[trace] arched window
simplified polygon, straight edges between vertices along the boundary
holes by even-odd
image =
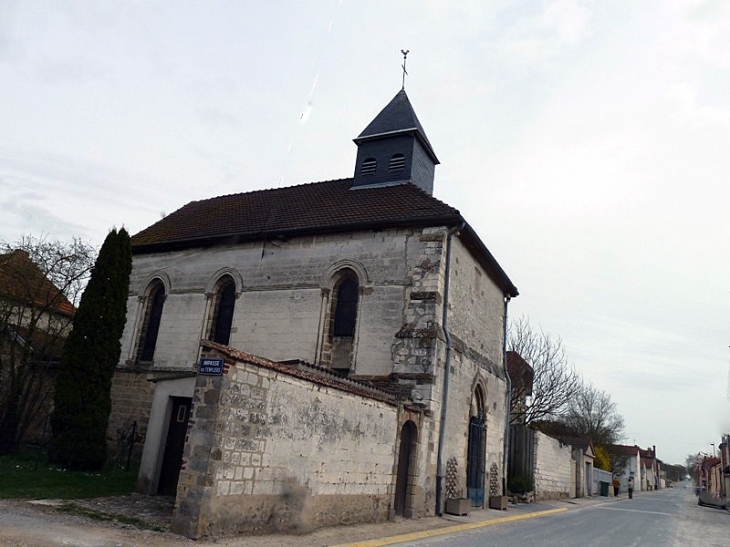
[[[474,389],[472,407],[472,416],[477,417],[484,420],[486,416],[486,403],[483,389],[481,385],[477,384]]]
[[[140,334],[137,353],[137,362],[150,362],[153,360],[162,314],[165,298],[165,288],[163,283],[159,279],[155,279],[150,285],[147,292],[146,306],[144,318]]]
[[[405,167],[405,156],[400,153],[394,155],[390,158],[389,167],[389,172],[395,172],[403,170]]]
[[[325,365],[329,365],[333,369],[345,374],[352,370],[354,363],[353,351],[355,339],[359,299],[359,280],[355,272],[349,269],[345,269],[338,272],[332,292],[331,307],[329,317],[328,339],[325,343],[326,355],[323,360]]]
[[[225,276],[218,282],[215,298],[211,331],[209,336],[212,341],[225,345],[229,345],[235,304],[236,294],[236,288],[233,279],[229,276]]]
[[[334,337],[350,337],[354,336],[357,312],[358,296],[359,288],[357,279],[348,275],[341,280],[336,291],[335,315],[333,333]]]
[[[371,157],[365,159],[361,165],[361,175],[365,176],[374,175],[376,172],[377,164],[377,160]]]

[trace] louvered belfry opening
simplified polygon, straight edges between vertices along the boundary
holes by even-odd
[[[377,166],[377,160],[374,158],[368,158],[363,161],[361,167],[360,174],[364,176],[371,176],[376,174]]]
[[[397,153],[392,156],[390,160],[389,167],[389,172],[395,172],[404,170],[405,166],[405,157],[402,153]]]

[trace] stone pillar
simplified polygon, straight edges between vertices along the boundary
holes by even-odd
[[[229,372],[231,363],[226,362],[221,376],[197,376],[194,394],[192,412],[188,426],[188,432],[178,484],[175,508],[171,523],[171,531],[195,539],[206,534],[206,526],[214,516],[210,512],[211,502],[214,495],[216,469],[221,459],[222,452],[216,426],[221,405],[221,397],[230,384]],[[220,357],[214,351],[205,357]]]

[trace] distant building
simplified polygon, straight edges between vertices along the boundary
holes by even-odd
[[[41,442],[45,423],[51,410],[53,395],[53,382],[66,338],[71,330],[75,308],[58,287],[52,283],[24,250],[15,250],[11,253],[0,255],[0,446],[14,446],[18,441]],[[11,393],[19,394],[17,398],[12,397]]]
[[[619,476],[622,490],[626,487],[629,477],[634,477],[635,489],[638,491],[655,490],[663,487],[662,480],[663,474],[660,461],[656,457],[656,447],[642,450],[639,446],[615,445],[610,445],[606,447],[612,459],[613,467],[612,471]]]

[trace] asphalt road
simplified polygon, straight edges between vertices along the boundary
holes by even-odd
[[[677,488],[642,494],[628,499],[593,505],[552,516],[479,529],[462,533],[400,544],[404,546],[435,547],[526,547],[689,547],[693,546],[712,547],[730,547],[730,511],[698,506],[692,489]]]

